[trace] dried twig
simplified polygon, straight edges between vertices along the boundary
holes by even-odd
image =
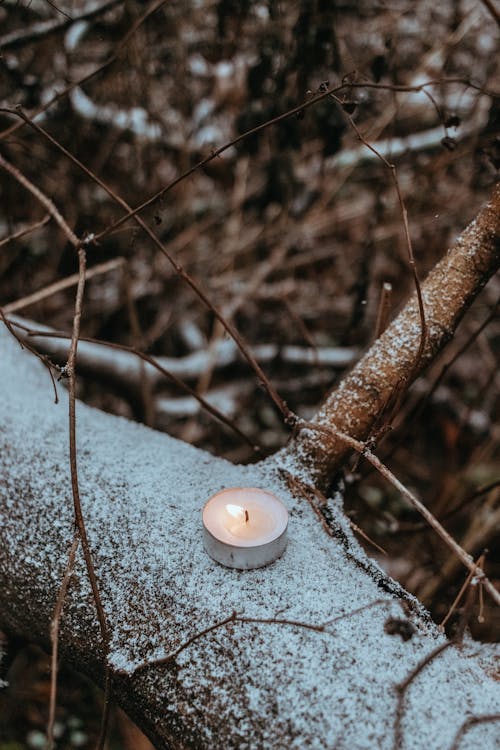
[[[401,750],[403,743],[402,722],[405,696],[408,688],[415,679],[429,663],[446,650],[453,645],[455,645],[453,641],[447,641],[437,647],[423,659],[418,664],[402,682],[395,686],[397,693],[397,705],[394,724],[394,737],[393,750]]]
[[[384,331],[387,325],[389,319],[392,295],[392,284],[386,281],[382,286],[379,300],[379,304],[375,329],[375,334],[374,338],[377,339]]]
[[[201,286],[173,257],[155,233],[138,214],[138,212],[131,209],[123,199],[87,167],[65,148],[44,129],[35,123],[18,107],[16,111],[23,120],[27,123],[37,132],[42,135],[93,181],[106,191],[114,201],[129,212],[128,217],[133,217],[135,221],[143,230],[167,259],[177,273],[181,277],[208,309],[212,312],[223,327],[236,343],[243,356],[254,370],[262,385],[277,408],[281,413],[286,424],[294,424],[296,417],[278,393],[261,367],[249,349],[246,343],[235,327],[211,301]],[[96,242],[108,232],[97,235],[93,235],[92,240]]]
[[[147,660],[137,665],[134,669],[134,673],[149,668],[163,665],[176,660],[179,655],[195,642],[212,632],[232,623],[273,625],[284,625],[322,633],[334,634],[326,628],[336,623],[354,616],[381,604],[390,604],[391,600],[383,599],[377,599],[354,610],[344,613],[319,624],[310,623],[278,617],[249,617],[239,614],[235,611],[229,616],[196,633],[181,644],[177,649],[165,656],[157,659]]]
[[[426,316],[422,291],[413,250],[406,205],[401,188],[395,165],[389,161],[371,144],[364,137],[350,114],[344,113],[361,143],[379,158],[379,159],[390,172],[396,191],[402,217],[409,264],[413,275],[415,287],[421,326],[419,344],[411,370],[395,391],[391,412],[388,417],[389,422],[392,415],[396,412],[407,389],[411,383],[415,374],[419,369],[423,356],[426,344],[427,332]],[[342,108],[342,101],[332,93],[332,99]]]
[[[45,225],[50,219],[50,215],[46,214],[42,219],[27,227],[25,227],[10,235],[1,240],[0,241],[0,248],[7,244],[11,242],[19,239],[41,227]]]
[[[25,348],[38,358],[46,368],[49,374],[54,392],[54,402],[57,404],[59,402],[56,383],[54,377],[53,371],[57,368],[46,355],[40,354],[37,349],[24,339],[19,336],[15,329],[15,325],[6,317],[2,308],[0,308],[0,318],[11,334],[18,342],[22,348]]]
[[[57,293],[78,284],[79,275],[77,273],[53,283],[33,293],[15,301],[7,304],[3,308],[5,314],[11,314],[37,303]],[[124,264],[125,258],[119,257],[100,264],[93,267],[86,272],[86,277],[87,281],[92,278],[118,268]]]
[[[76,362],[85,283],[86,255],[83,245],[78,247],[79,277],[76,295],[72,337],[66,370],[68,378],[69,406],[69,438],[71,481],[74,508],[75,524],[81,541],[83,553],[95,603],[103,643],[104,651],[108,651],[109,635],[106,617],[101,599],[81,504],[78,477],[76,438]],[[109,691],[110,687],[109,666],[105,659],[105,682],[103,715],[101,732],[97,748],[101,750],[104,745],[107,724],[109,713]]]
[[[471,582],[474,575],[474,571],[470,571],[458,593],[450,607],[446,615],[440,623],[439,626],[443,631],[446,624],[458,605],[460,601]],[[478,559],[476,565],[478,567],[483,568],[484,564],[485,556],[483,553]]]
[[[79,246],[79,240],[69,226],[56,207],[55,204],[16,167],[9,162],[0,154],[0,166],[6,171],[24,187],[43,205],[46,210],[60,227],[72,245],[76,248]]]
[[[447,546],[467,569],[477,575],[495,603],[500,606],[500,594],[485,575],[483,569],[476,565],[472,558],[452,537],[423,503],[405,487],[371,450],[363,443],[337,430],[333,426],[329,427],[316,423],[300,421],[298,427],[315,431],[319,434],[324,435],[331,433],[371,463],[381,475],[389,481],[400,493],[423,517],[432,529],[437,533]]]
[[[493,722],[500,722],[500,713],[494,714],[479,716],[472,716],[465,720],[458,731],[450,748],[450,750],[458,750],[461,740],[468,730],[470,728],[477,725]]]
[[[282,264],[288,252],[288,247],[284,244],[279,244],[271,254],[270,258],[265,262],[260,264],[250,280],[236,297],[222,309],[222,313],[227,321],[233,321],[236,314],[250,297],[254,295],[265,280],[276,268]],[[199,378],[197,385],[197,393],[203,393],[208,389],[217,359],[217,346],[222,339],[224,329],[218,320],[207,347],[208,360],[206,368]]]
[[[79,366],[88,375],[98,377],[101,370],[105,370],[106,378],[129,389],[138,388],[137,369],[134,365],[134,358],[143,354],[132,347],[87,337],[80,337],[83,346],[79,347]],[[288,345],[284,346],[270,343],[251,346],[250,350],[255,358],[264,363],[276,361],[306,368],[312,367],[338,369],[344,369],[355,362],[358,353],[355,348],[341,347],[321,347],[315,350],[305,347]],[[152,359],[162,368],[178,379],[194,380],[202,374],[211,358],[210,353],[206,348],[181,357],[156,356]],[[68,339],[69,335],[16,316],[11,319],[11,324],[26,332],[38,347],[58,360],[67,358],[67,347],[56,345],[56,341]],[[232,339],[226,339],[219,342],[215,350],[215,368],[220,369],[228,367],[240,361],[238,348]],[[152,386],[157,387],[161,379],[156,373],[165,374],[154,365],[155,370],[147,369],[146,374]],[[117,360],[116,355],[117,350],[131,354]],[[178,385],[188,392],[184,385],[179,381]],[[92,344],[99,346],[99,352]]]
[[[485,548],[498,531],[500,520],[500,505],[498,501],[500,497],[500,492],[492,492],[483,506],[482,512],[472,515],[461,539],[461,547],[466,550],[473,550]],[[419,591],[419,596],[425,601],[433,597],[445,581],[450,579],[457,571],[459,563],[455,555],[451,555],[448,559],[442,562],[434,576],[424,581]]]
[[[229,419],[200,395],[171,370],[164,367],[160,360],[137,349],[132,346],[94,339],[90,337],[80,336],[79,341],[116,351],[129,353],[134,359],[138,358],[149,365],[163,376],[197,400],[200,405],[211,415],[231,429],[258,453],[259,449],[251,439],[244,433]],[[9,321],[12,326],[25,331],[28,336],[33,337],[62,339],[66,340],[70,338],[70,334],[47,330],[36,330],[17,321]],[[91,358],[87,365],[97,373],[103,363],[102,359],[95,359]],[[125,362],[125,370],[130,368],[133,362]],[[121,379],[123,371],[117,369],[117,378]],[[23,338],[23,343],[27,340]]]
[[[81,540],[83,552],[95,601],[103,641],[107,645],[108,633],[106,618],[99,593],[97,580],[93,565],[91,552],[81,506],[78,478],[76,439],[76,368],[77,350],[80,333],[80,326],[83,304],[83,298],[85,283],[86,255],[84,247],[78,247],[79,281],[77,287],[71,342],[66,370],[68,380],[69,402],[69,433],[71,480],[74,508],[75,521]]]
[[[73,569],[76,553],[80,540],[78,530],[75,530],[73,541],[70,550],[66,567],[57,600],[50,631],[52,648],[51,659],[51,673],[49,715],[47,727],[47,736],[48,750],[52,750],[54,746],[54,728],[57,694],[58,649],[59,641],[59,632],[60,624],[64,603]]]
[[[386,556],[388,555],[387,551],[377,543],[361,528],[351,519],[349,519],[349,523],[354,532],[363,538],[366,542],[377,550],[377,551]]]

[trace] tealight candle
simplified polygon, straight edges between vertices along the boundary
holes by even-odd
[[[210,498],[205,505],[203,511],[204,541],[206,551],[215,560],[225,566],[238,569],[251,569],[264,566],[276,560],[283,552],[286,546],[286,537],[288,521],[288,512],[282,501],[270,492],[256,488],[231,488],[220,491]]]

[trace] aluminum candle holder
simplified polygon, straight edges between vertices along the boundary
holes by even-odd
[[[204,506],[203,513],[204,547],[212,559],[227,567],[245,570],[262,567],[271,563],[281,556],[285,549],[287,541],[288,511],[282,501],[266,490],[255,488],[230,488],[221,491],[211,497]]]

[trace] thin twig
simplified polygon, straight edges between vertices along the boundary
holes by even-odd
[[[480,0],[487,9],[496,22],[499,27],[500,27],[500,13],[495,7],[492,1],[493,0]]]
[[[55,282],[33,293],[8,304],[3,307],[4,313],[9,314],[13,313],[39,302],[59,292],[76,285],[79,279],[79,274],[75,273],[65,278]],[[124,257],[119,257],[100,264],[93,267],[86,272],[86,281],[120,267],[125,263]]]
[[[450,607],[447,614],[439,624],[439,628],[443,631],[446,624],[458,605],[461,599],[468,587],[476,571],[470,571],[458,593]],[[485,555],[484,556],[484,552],[477,560],[476,567],[483,567]]]
[[[131,354],[149,364],[158,372],[184,391],[197,400],[201,407],[209,414],[230,429],[256,451],[260,451],[259,446],[224,414],[200,395],[176,375],[165,367],[154,357],[126,344],[119,344],[115,342],[95,339],[90,336],[80,336],[79,341],[84,341],[90,344],[95,344]],[[19,328],[29,336],[44,338],[67,339],[71,338],[70,334],[57,331],[42,331],[31,328],[17,321],[8,321],[13,328]],[[26,338],[19,341],[27,346]]]
[[[192,636],[173,652],[164,657],[149,661],[145,661],[136,666],[134,670],[134,673],[141,671],[152,666],[160,666],[176,659],[179,654],[193,643],[209,633],[231,622],[234,622],[237,615],[237,611],[233,611],[232,614],[208,627]]]
[[[354,532],[361,536],[367,543],[373,547],[383,555],[388,556],[388,552],[377,543],[361,528],[351,519],[349,517],[349,523]]]
[[[16,113],[37,132],[42,135],[93,181],[105,190],[115,202],[130,212],[135,221],[146,233],[160,251],[164,255],[180,277],[184,280],[202,302],[215,316],[235,342],[243,356],[255,372],[260,382],[277,408],[283,416],[285,424],[294,425],[297,416],[292,412],[273,386],[269,379],[251,352],[243,338],[235,327],[211,301],[198,282],[194,280],[186,270],[178,263],[153,231],[139,215],[137,211],[133,211],[121,197],[55,139],[43,128],[31,120],[20,108],[16,108]],[[99,237],[104,236],[102,234],[92,236],[93,241],[97,242]]]
[[[483,570],[477,566],[472,558],[452,537],[423,503],[415,497],[365,444],[330,426],[300,420],[297,427],[316,431],[323,434],[332,435],[345,443],[371,463],[381,475],[389,481],[409,502],[422,516],[468,570],[476,573],[493,600],[500,606],[500,594],[485,575]]]
[[[78,246],[79,278],[77,289],[73,321],[73,329],[70,348],[66,370],[68,377],[69,407],[69,436],[71,483],[73,499],[75,522],[81,540],[83,553],[95,603],[105,654],[104,658],[105,668],[105,698],[101,731],[97,748],[103,750],[109,713],[109,667],[106,655],[109,644],[109,633],[106,618],[101,599],[81,505],[78,477],[76,438],[76,362],[85,284],[86,258],[86,253],[83,246]]]
[[[399,750],[403,747],[402,722],[405,695],[408,688],[417,676],[421,673],[424,668],[443,652],[453,645],[455,645],[453,641],[447,641],[432,651],[417,664],[417,665],[403,681],[395,686],[398,698],[394,724],[394,739],[393,750]]]
[[[221,311],[227,321],[232,323],[236,314],[249,298],[254,297],[258,290],[273,271],[282,264],[289,250],[287,244],[279,244],[271,254],[270,258],[256,269],[250,280],[236,297],[230,303],[223,307]],[[207,366],[201,374],[196,387],[197,393],[204,393],[208,390],[217,358],[217,347],[222,338],[224,329],[218,320],[213,329],[207,348],[208,357]]]
[[[108,636],[108,629],[105,615],[100,596],[89,543],[81,506],[78,477],[76,438],[76,366],[77,352],[83,303],[83,298],[85,283],[86,255],[84,247],[78,247],[79,272],[80,276],[77,288],[72,336],[66,370],[68,378],[69,406],[69,436],[71,480],[75,520],[81,539],[83,552],[95,601],[103,641],[107,646]]]
[[[65,11],[57,6],[57,4],[51,0],[45,0],[46,3],[51,7],[59,14],[61,15],[71,23],[74,19]]]
[[[427,337],[427,328],[424,304],[420,281],[415,260],[412,241],[409,227],[408,214],[395,165],[387,160],[377,149],[366,140],[350,114],[344,113],[359,140],[367,148],[378,157],[391,174],[396,191],[402,217],[409,264],[412,272],[417,298],[421,327],[419,345],[412,369],[406,380],[406,384],[412,383],[413,373],[417,372],[424,353]],[[392,412],[396,411],[406,388],[403,388],[396,401]],[[333,94],[331,98],[342,108],[342,101]]]
[[[384,331],[387,325],[389,319],[392,295],[392,284],[384,281],[380,294],[377,318],[375,329],[375,334],[374,338],[377,339]]]
[[[54,378],[53,371],[56,367],[47,356],[42,354],[33,346],[30,343],[23,339],[16,333],[15,328],[16,324],[12,322],[6,317],[2,308],[0,308],[0,318],[11,334],[18,342],[22,348],[25,348],[37,357],[47,369],[49,374],[54,392],[54,401],[57,405],[59,401],[57,390],[56,382]]]
[[[232,421],[200,395],[180,378],[162,365],[156,358],[141,351],[129,345],[105,341],[85,336],[80,336],[79,341],[87,342],[119,351],[127,352],[147,363],[181,389],[197,400],[200,405],[208,413],[233,431],[257,453],[261,450],[253,440],[237,427]],[[54,331],[47,331],[35,330],[16,321],[9,321],[11,326],[25,331],[28,336],[37,337],[63,339],[71,339],[70,334]],[[26,343],[26,339],[22,339],[22,343]]]
[[[4,169],[37,199],[45,208],[60,227],[72,245],[76,248],[80,245],[78,239],[58,210],[53,202],[37,187],[16,167],[9,162],[0,154],[0,166]]]
[[[458,750],[460,741],[463,737],[470,727],[481,724],[500,721],[500,713],[493,714],[478,716],[472,716],[465,720],[459,729],[449,750]]]
[[[185,641],[176,649],[166,656],[142,662],[133,669],[134,673],[152,667],[161,666],[177,659],[179,655],[191,645],[206,635],[231,623],[275,625],[284,625],[332,635],[334,634],[326,630],[331,625],[354,616],[381,604],[390,604],[391,600],[383,599],[378,599],[354,610],[344,613],[317,625],[312,623],[277,617],[248,617],[233,611],[231,615],[219,621],[196,633]]]
[[[45,225],[50,219],[50,215],[46,214],[41,220],[10,235],[1,240],[0,241],[0,248],[7,244],[11,242],[19,239],[23,237],[41,227]]]
[[[266,343],[250,346],[252,353],[261,362],[279,361],[293,366],[344,369],[353,363],[356,359],[358,352],[355,348],[339,347],[321,347],[315,352],[306,347]],[[157,360],[160,365],[177,376],[195,380],[203,371],[209,360],[209,353],[205,348],[180,357],[157,356]],[[217,349],[216,368],[225,368],[240,361],[238,358],[240,353],[233,340],[227,339],[221,341]],[[20,319],[11,319],[12,324],[27,332],[31,336],[39,336],[43,338],[69,338],[67,334],[46,327],[42,330],[23,324]],[[80,347],[79,356],[80,365],[84,359],[89,368],[98,368],[98,362],[104,362],[111,373],[113,367],[111,352],[94,363],[92,352]],[[127,373],[117,370],[117,376],[123,379],[128,376],[127,383],[135,384],[135,374],[129,369]],[[112,348],[116,346],[100,339],[94,339],[99,346]],[[81,337],[80,341],[85,341],[86,337]],[[60,351],[57,356],[64,356]],[[148,372],[148,377],[153,376]],[[313,381],[315,376],[311,374]]]
[[[50,630],[52,648],[51,659],[51,677],[50,690],[49,713],[47,728],[47,738],[48,750],[53,750],[54,744],[54,728],[57,694],[58,649],[60,623],[65,599],[73,570],[76,553],[80,539],[78,531],[76,528],[74,535],[72,544],[70,550],[67,563],[62,582],[58,595]]]

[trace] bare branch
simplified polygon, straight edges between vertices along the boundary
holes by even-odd
[[[63,579],[56,604],[50,633],[52,646],[51,661],[51,681],[50,690],[49,713],[47,728],[47,741],[49,750],[52,750],[54,743],[54,726],[56,709],[57,693],[58,651],[59,641],[59,633],[61,617],[68,587],[73,570],[76,553],[80,539],[77,529],[75,531],[74,538],[69,552],[67,564]]]
[[[480,0],[487,9],[500,28],[500,12],[496,8],[492,0]]]
[[[0,240],[0,247],[1,247],[11,242],[19,239],[41,227],[45,225],[50,219],[50,215],[47,214],[40,220],[29,226],[19,230],[8,236]]]
[[[36,198],[44,207],[60,227],[72,245],[76,248],[79,246],[79,240],[69,226],[53,202],[16,167],[9,162],[0,154],[0,166],[4,169]]]
[[[458,750],[461,740],[470,728],[482,724],[493,722],[500,722],[500,713],[486,715],[472,716],[465,720],[457,733],[452,745],[451,744],[450,750]]]
[[[398,700],[395,718],[393,750],[399,750],[403,747],[402,722],[405,695],[409,687],[416,678],[428,664],[430,664],[437,656],[455,644],[452,640],[441,644],[431,651],[431,653],[424,657],[403,681],[395,687],[398,695]]]
[[[39,302],[59,292],[78,284],[79,274],[76,273],[51,284],[29,295],[8,304],[3,307],[4,314],[10,314],[16,312]],[[87,280],[116,269],[122,266],[125,261],[123,257],[119,257],[92,267],[86,273]]]
[[[0,38],[0,46],[3,50],[19,48],[31,42],[40,40],[79,21],[88,20],[94,18],[110,9],[119,3],[119,0],[106,0],[103,2],[90,2],[81,11],[78,15],[70,17],[65,14],[63,18],[57,18],[39,22],[21,30],[17,30],[6,35]]]
[[[345,434],[357,440],[365,440],[384,406],[389,402],[402,380],[417,376],[418,372],[411,372],[421,336],[421,326],[417,302],[413,297],[401,313],[327,399],[313,421],[317,424],[333,428],[332,433],[319,436],[313,430],[302,430],[280,455],[287,465],[294,464],[298,470],[309,472],[313,480],[324,486],[337,468],[341,465],[349,451],[346,443],[336,437],[335,432]],[[458,238],[450,250],[431,272],[422,286],[422,293],[426,311],[428,335],[419,370],[423,370],[452,336],[465,311],[490,277],[498,268],[500,261],[500,183],[494,190],[489,202]]]

